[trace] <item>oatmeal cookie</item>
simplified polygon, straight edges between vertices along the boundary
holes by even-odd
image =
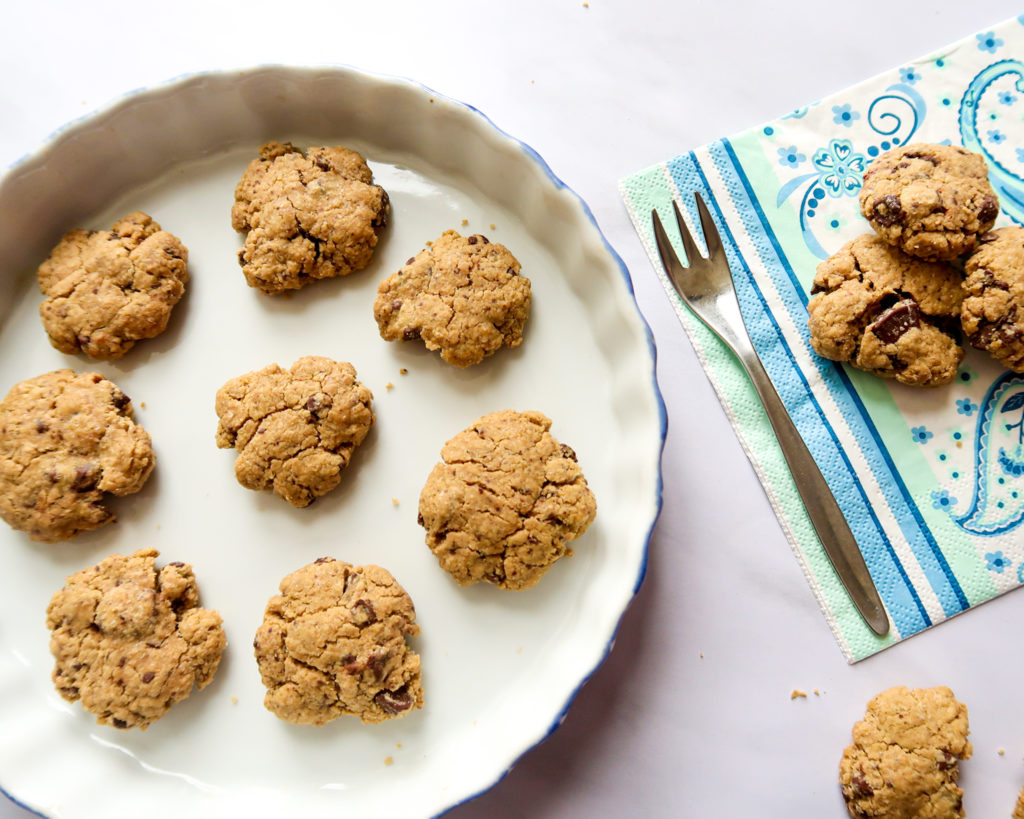
[[[480,235],[463,236],[450,229],[379,285],[374,311],[381,337],[388,341],[421,339],[429,350],[440,350],[442,359],[462,368],[477,363],[504,346],[519,346],[530,307],[531,281],[520,274],[520,264],[507,248]]]
[[[1005,366],[1016,372],[1024,372],[1024,227],[1005,227],[982,236],[981,244],[965,265],[966,278],[963,283],[965,293],[961,316],[963,328],[972,346],[987,351]]]
[[[322,725],[344,714],[359,716],[364,723],[377,723],[407,714],[423,705],[420,658],[407,644],[407,637],[420,634],[411,598],[385,569],[371,565],[357,567],[325,556],[283,578],[279,594],[271,598],[253,644],[262,680],[268,690],[264,702],[266,708],[282,719],[292,723]]]
[[[1012,819],[1024,819],[1024,789],[1022,789],[1019,795],[1012,814]]]
[[[429,476],[419,498],[419,522],[427,531],[426,542],[441,564],[461,586],[485,580],[507,590],[523,590],[535,585],[556,560],[567,554],[567,543],[583,534],[596,516],[596,502],[572,450],[549,435],[551,420],[540,413],[505,410],[485,415],[445,444],[441,459]]]
[[[374,423],[371,392],[356,379],[356,372],[351,364],[308,355],[297,360],[288,371],[275,364],[230,380],[217,393],[215,407],[219,420],[216,441],[220,448],[236,448],[235,474],[240,484],[252,490],[270,489],[294,506],[303,507],[337,486],[355,447],[361,443]]]
[[[993,226],[999,210],[998,199],[987,178],[988,170],[983,157],[960,147],[915,143],[892,149],[875,159],[865,173],[860,197],[861,213],[887,242],[914,256],[929,260],[951,260],[970,252],[975,246],[979,237]]]
[[[109,231],[72,230],[63,237],[37,272],[39,286],[46,299],[40,306],[42,322],[53,346],[62,352],[71,354],[80,352],[96,360],[119,359],[139,341],[155,337],[165,330],[172,310],[184,294],[189,277],[187,269],[187,250],[181,241],[144,213],[135,211],[113,225]]]
[[[259,158],[250,163],[236,187],[232,216],[233,229],[247,233],[239,258],[248,285],[270,294],[298,289],[315,280],[346,275],[367,267],[391,209],[385,189],[373,183],[373,176],[362,155],[343,147],[311,147],[304,152],[288,143],[269,142],[259,149]]]
[[[866,234],[856,238],[818,266],[808,306],[810,339],[815,352],[831,360],[850,362],[854,367],[913,386],[937,386],[951,382],[965,351],[958,345],[960,308],[963,296],[960,275],[946,263],[928,262],[908,256],[874,235]]]
[[[957,701],[949,688],[912,689],[898,687],[882,692],[869,702],[864,719],[853,726],[853,743],[845,749],[840,765],[840,785],[851,817],[886,817],[890,819],[952,819],[963,816],[962,791],[956,784],[959,772],[958,761],[971,757],[972,747],[967,738],[969,728],[966,706]]]
[[[35,541],[58,542],[113,521],[116,517],[102,505],[104,494],[127,495],[140,491],[156,463],[149,434],[134,422],[131,401],[118,387],[96,372],[78,375],[66,368],[17,383],[0,404],[0,515],[11,527],[26,532]]]
[[[97,717],[97,723],[124,729],[138,727],[144,730],[178,702],[190,696],[193,686],[201,690],[213,680],[226,642],[218,612],[198,607],[199,593],[191,565],[176,561],[156,570],[155,561],[159,554],[155,549],[142,549],[127,557],[115,553],[98,564],[68,577],[63,588],[53,596],[47,610],[47,628],[51,630],[50,649],[56,661],[52,679],[60,695],[71,703],[80,699],[84,708]]]

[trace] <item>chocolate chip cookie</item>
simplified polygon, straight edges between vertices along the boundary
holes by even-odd
[[[404,267],[381,282],[374,306],[374,314],[382,338],[389,341],[421,339],[429,350],[439,350],[443,360],[460,367],[476,364],[502,347],[515,347],[520,345],[531,302],[530,280],[520,274],[520,263],[506,247],[481,235],[462,236],[450,229],[408,261]]]
[[[877,232],[889,243],[914,256],[929,260],[951,260],[970,252],[976,245],[979,237],[993,226],[999,210],[998,199],[987,178],[988,170],[983,157],[960,147],[916,143],[892,149],[875,159],[865,173],[860,198],[861,211]]]
[[[63,237],[37,272],[39,286],[46,299],[40,306],[42,322],[53,346],[62,352],[71,354],[80,352],[96,360],[119,359],[140,340],[152,338],[165,331],[172,310],[182,297],[189,278],[187,270],[187,250],[179,239],[165,230],[146,213],[134,212],[115,223],[109,231],[72,230]]]
[[[191,565],[176,561],[156,570],[155,561],[159,554],[155,549],[142,549],[127,557],[116,554],[67,578],[64,587],[52,597],[46,613],[47,628],[51,630],[50,649],[56,661],[52,679],[61,697],[72,702],[80,700],[84,708],[97,717],[97,723],[123,729],[137,727],[143,730],[166,713],[172,705],[190,696],[193,686],[201,690],[212,681],[227,641],[217,612],[199,607],[199,591]]]
[[[441,459],[429,476],[419,498],[419,522],[427,531],[426,542],[441,564],[461,586],[484,580],[509,591],[532,588],[557,560],[567,554],[567,543],[583,534],[596,516],[596,501],[577,462],[575,451],[550,436],[551,420],[540,413],[505,410],[485,415],[445,444]]]
[[[920,817],[951,819],[964,816],[962,801],[963,792],[957,785],[959,760],[971,758],[972,747],[967,737],[969,731],[967,709],[947,687],[911,690],[905,687],[896,687],[883,692],[869,702],[864,719],[853,726],[853,743],[845,749],[840,765],[840,785],[851,817],[886,817],[890,819],[916,819]]]
[[[325,556],[282,579],[279,594],[269,599],[263,623],[255,635],[254,650],[263,682],[268,690],[263,704],[280,719],[297,724],[322,725],[344,714],[359,716],[364,723],[376,723],[405,715],[423,706],[420,657],[408,646],[406,638],[420,633],[411,599],[386,569],[371,565],[357,567]]]
[[[808,306],[810,342],[817,353],[832,360],[846,362],[863,370],[913,386],[937,386],[951,382],[965,351],[958,345],[960,308],[963,297],[960,275],[948,263],[924,261],[904,254],[875,235],[865,233],[818,266]]]
[[[298,359],[288,371],[274,364],[261,370],[231,379],[217,393],[215,407],[219,422],[216,440],[220,448],[236,448],[235,475],[244,487],[255,490],[270,489],[294,506],[303,507],[337,486],[354,450],[364,439],[374,422],[371,391],[356,380],[356,371],[351,364],[321,357],[308,356]]]
[[[236,231],[248,233],[238,257],[248,284],[270,295],[299,288],[319,279],[346,275],[367,267],[390,212],[389,199],[383,188],[374,184],[372,172],[361,155],[344,147],[311,147],[304,152],[288,143],[270,142],[260,148],[259,157],[250,163],[236,187],[231,223]]]
[[[1009,369],[1024,373],[1024,227],[1007,227],[993,231],[982,238],[980,246],[965,264],[966,278],[963,283],[965,294],[961,316],[963,328],[972,346],[987,351]]]
[[[25,532],[35,541],[58,542],[113,521],[116,517],[102,505],[105,493],[124,496],[140,490],[156,464],[149,434],[134,422],[131,401],[118,387],[98,373],[77,374],[65,368],[17,383],[0,403],[0,515],[11,527]]]

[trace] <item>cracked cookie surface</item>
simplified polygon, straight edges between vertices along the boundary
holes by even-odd
[[[964,353],[957,340],[962,297],[961,276],[947,263],[925,261],[906,255],[873,234],[865,234],[850,242],[818,266],[808,306],[810,339],[815,352],[831,360],[848,362],[857,368],[913,386],[938,386],[952,381]]]
[[[462,236],[454,230],[448,230],[399,270],[380,283],[374,307],[374,315],[382,338],[389,341],[421,339],[429,350],[439,350],[443,360],[460,367],[476,364],[502,347],[519,346],[529,313],[531,298],[530,280],[520,274],[520,263],[506,247],[481,235]]]
[[[441,564],[461,586],[484,580],[508,590],[532,588],[557,560],[567,553],[567,543],[583,534],[596,516],[596,501],[571,449],[550,436],[551,420],[540,413],[505,410],[485,415],[445,444],[441,460],[430,473],[419,498],[419,522],[427,531],[426,542]]]
[[[51,630],[50,649],[56,661],[52,679],[61,697],[72,702],[80,700],[84,709],[96,716],[98,723],[124,729],[137,727],[143,730],[166,713],[171,706],[189,696],[194,686],[200,690],[213,681],[226,641],[218,612],[198,607],[199,592],[191,565],[177,561],[156,569],[157,550],[142,549],[129,556],[112,555],[92,567],[71,575],[50,601],[46,616],[47,628]]]
[[[987,178],[988,169],[983,157],[960,147],[914,143],[887,151],[874,160],[865,173],[860,196],[861,212],[880,236],[893,245],[916,257],[931,260],[951,260],[972,251],[981,235],[993,226],[999,210],[998,199]]]
[[[133,409],[129,398],[114,384],[96,372],[78,375],[66,368],[23,381],[14,386],[0,404],[0,516],[13,528],[26,532],[33,540],[56,543],[115,520],[115,516],[102,505],[104,494],[127,495],[140,491],[156,463],[149,434],[133,421]]]
[[[1024,372],[1024,227],[1007,227],[993,231],[982,238],[980,246],[965,263],[966,278],[963,283],[965,294],[961,316],[963,328],[971,345],[988,352],[1008,368],[1017,372]]]
[[[269,142],[260,148],[259,157],[250,163],[236,187],[231,224],[236,231],[248,233],[238,257],[248,284],[270,295],[299,288],[319,279],[348,275],[368,266],[391,209],[385,189],[373,183],[373,175],[361,154],[342,147],[311,147],[304,152],[288,143]]]
[[[217,392],[215,407],[219,422],[216,440],[220,448],[236,448],[235,475],[244,487],[255,490],[270,489],[294,506],[303,507],[337,486],[355,448],[363,441],[374,422],[371,391],[356,380],[356,371],[351,364],[314,356],[299,358],[290,369],[285,370],[275,364],[230,380]]]
[[[72,230],[65,235],[37,271],[39,287],[46,299],[39,307],[43,324],[53,346],[66,354],[82,353],[96,360],[119,359],[140,340],[153,338],[165,330],[173,308],[183,296],[189,277],[187,270],[187,250],[181,241],[143,212],[134,212],[114,224],[109,231]]]
[[[949,688],[941,686],[927,689],[892,688],[879,694],[868,703],[864,719],[853,726],[853,742],[845,749],[840,765],[840,785],[851,817],[886,817],[890,819],[952,819],[963,816],[962,791],[957,784],[960,760],[971,758],[972,747],[967,738],[969,729],[966,706],[957,701]]]
[[[254,650],[263,682],[267,689],[264,706],[278,717],[291,723],[322,725],[345,714],[358,716],[365,723],[377,723],[407,714],[423,706],[420,657],[407,645],[407,637],[419,634],[412,600],[387,570],[373,565],[355,567],[326,556],[288,575],[280,583],[280,593],[269,600],[263,623],[255,635]]]

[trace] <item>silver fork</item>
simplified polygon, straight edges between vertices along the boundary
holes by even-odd
[[[732,350],[751,380],[768,416],[809,517],[831,563],[861,616],[874,633],[881,636],[889,632],[889,622],[881,600],[853,534],[826,481],[787,412],[751,343],[739,307],[733,278],[717,228],[700,194],[696,193],[695,198],[709,257],[704,259],[686,226],[676,202],[672,203],[683,246],[689,265],[685,267],[676,255],[656,210],[652,210],[654,232],[661,261],[678,295],[702,322]]]

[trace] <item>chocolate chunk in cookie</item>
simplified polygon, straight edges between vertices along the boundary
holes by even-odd
[[[359,716],[364,723],[377,723],[410,713],[423,705],[420,658],[407,643],[407,638],[420,632],[411,598],[385,569],[371,565],[357,567],[325,556],[282,579],[279,594],[271,598],[254,641],[255,654],[264,685],[268,690],[263,704],[281,719],[298,724],[322,725],[344,714]]]
[[[236,448],[235,474],[240,484],[252,490],[270,489],[294,506],[303,507],[337,486],[354,450],[363,440],[374,422],[371,391],[356,380],[356,372],[351,364],[321,357],[307,356],[297,360],[288,371],[275,364],[230,380],[218,391],[215,406],[219,421],[216,441],[220,448]]]
[[[858,368],[914,386],[937,386],[952,381],[964,353],[958,342],[962,293],[959,274],[947,263],[925,261],[908,256],[870,233],[855,239],[819,265],[808,305],[810,340],[815,351],[829,359],[847,362]]]
[[[549,435],[551,420],[539,413],[506,410],[485,415],[445,444],[441,454],[443,460],[434,467],[419,497],[419,522],[427,531],[426,542],[441,564],[461,586],[485,580],[505,589],[518,590],[532,588],[555,562],[567,553],[567,543],[583,534],[596,516],[596,501],[579,466],[575,452]]]
[[[226,643],[219,613],[198,607],[199,592],[191,566],[177,561],[157,570],[154,563],[159,554],[155,549],[142,549],[127,557],[113,554],[96,565],[68,577],[63,588],[53,596],[47,610],[47,628],[51,630],[50,649],[56,661],[52,677],[57,690],[65,700],[78,701],[103,724],[119,728],[146,728],[166,713],[171,706],[189,696],[194,686],[200,690],[212,681]]]
[[[66,234],[37,272],[40,289],[47,298],[40,306],[41,318],[52,345],[64,353],[82,353],[96,360],[119,359],[140,340],[155,337],[165,330],[172,310],[184,294],[189,277],[187,270],[187,250],[178,238],[161,229],[160,225],[143,212],[135,212],[116,223],[109,231],[73,230]]]
[[[399,270],[380,283],[373,312],[382,338],[389,341],[421,339],[429,350],[440,350],[442,359],[462,368],[478,363],[504,346],[515,347],[521,344],[523,329],[529,314],[531,295],[530,280],[520,274],[520,264],[507,248],[480,235],[462,236],[453,230],[448,230]]]
[[[0,516],[14,528],[28,533],[33,540],[48,542],[62,541],[116,519],[103,505],[104,494],[127,495],[140,490],[156,464],[149,434],[134,422],[131,400],[115,385],[96,372],[78,375],[66,368],[23,381],[14,386],[0,404]]]
[[[866,171],[860,197],[861,211],[881,237],[891,244],[914,256],[928,260],[951,260],[972,251],[981,235],[991,228],[998,214],[998,199],[987,178],[988,169],[983,157],[959,147],[916,143],[893,149],[879,156]]]
[[[978,248],[965,264],[966,277],[963,284],[965,294],[961,315],[963,328],[972,346],[985,350],[1008,368],[1017,372],[1024,372],[1024,227],[1005,227],[986,234]]]
[[[391,209],[386,191],[373,183],[373,174],[360,154],[343,147],[312,147],[304,152],[288,143],[271,142],[261,146],[258,159],[251,161],[235,190],[235,203],[232,209],[232,227],[248,234],[238,257],[248,284],[270,295],[300,288],[315,280],[347,275],[368,266]]]
[[[926,816],[935,819],[956,819],[963,816],[962,791],[957,785],[959,760],[971,758],[972,747],[967,738],[969,728],[966,706],[957,701],[949,688],[912,689],[897,687],[883,692],[869,702],[864,718],[853,727],[853,743],[846,748],[840,764],[840,785],[851,817],[888,817],[892,819],[913,819]]]

